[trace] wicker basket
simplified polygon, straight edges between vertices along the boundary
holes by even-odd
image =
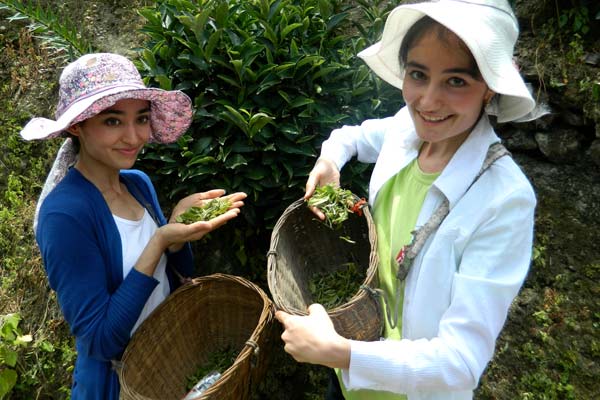
[[[187,379],[197,371],[198,366],[207,361],[212,352],[229,346],[240,351],[233,364],[221,375],[220,379],[203,394],[199,399],[240,400],[249,398],[253,384],[258,384],[266,371],[267,357],[275,340],[274,306],[261,288],[243,278],[221,273],[194,279],[189,283],[180,288],[169,297],[140,325],[125,351],[118,373],[121,385],[121,399],[180,399],[185,396]]]
[[[274,301],[278,308],[295,315],[307,315],[306,309],[313,301],[308,286],[312,276],[325,272],[333,272],[350,262],[355,263],[364,277],[363,285],[372,288],[377,287],[377,266],[378,262],[375,227],[367,205],[362,208],[362,217],[355,213],[349,214],[348,220],[344,221],[339,229],[333,230],[317,219],[302,198],[290,205],[279,219],[272,233],[270,249],[268,256],[268,285]],[[337,332],[344,337],[352,339],[370,341],[379,339],[382,331],[382,318],[377,299],[371,292],[363,288],[358,290],[350,300],[341,306],[328,310]],[[353,244],[341,239],[342,235],[348,237],[356,243]]]

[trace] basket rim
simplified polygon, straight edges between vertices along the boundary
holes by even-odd
[[[236,368],[254,355],[263,350],[259,348],[260,335],[270,323],[274,322],[275,307],[272,301],[260,287],[244,277],[221,273],[215,273],[213,274],[197,277],[192,279],[177,289],[158,306],[140,326],[134,335],[130,340],[127,346],[117,369],[121,390],[131,393],[131,390],[125,380],[125,376],[127,368],[127,360],[131,346],[139,332],[143,332],[142,325],[151,319],[151,316],[164,308],[171,297],[194,289],[202,285],[207,282],[221,281],[226,282],[233,282],[247,287],[257,292],[263,302],[262,309],[256,326],[238,354],[234,361],[226,370],[222,372],[218,380],[201,395],[198,399],[204,399],[209,397],[217,392],[220,386],[227,383],[232,377]],[[140,394],[134,390],[134,394],[141,399],[154,400]]]
[[[277,290],[273,290],[276,286],[275,275],[275,271],[277,268],[277,247],[279,242],[279,238],[278,234],[279,230],[285,223],[291,214],[301,207],[306,205],[306,199],[300,198],[289,205],[280,217],[275,225],[271,234],[271,240],[269,250],[267,254],[268,263],[267,282],[276,308],[293,315],[308,315],[308,311],[289,306],[287,306]],[[365,278],[362,284],[374,289],[374,284],[376,280],[379,261],[377,250],[377,236],[373,219],[367,203],[360,207],[367,222],[369,238],[371,245],[369,257],[369,264],[366,271]],[[356,303],[372,295],[364,289],[359,289],[348,301],[327,311],[330,317],[339,315],[349,309]],[[354,194],[355,199],[360,199],[360,197]]]

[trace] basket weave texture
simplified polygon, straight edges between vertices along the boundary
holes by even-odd
[[[308,288],[312,277],[323,272],[334,272],[350,262],[355,263],[364,278],[362,285],[372,288],[377,287],[377,266],[378,262],[375,226],[367,205],[362,208],[362,216],[351,212],[348,219],[342,223],[339,229],[331,229],[316,218],[303,199],[299,199],[290,205],[282,214],[272,232],[270,248],[268,255],[268,285],[274,302],[278,308],[295,315],[306,315],[308,306],[314,302]],[[345,303],[328,311],[337,332],[345,338],[368,341],[379,340],[382,329],[382,318],[378,300],[368,291],[359,288],[356,293]],[[355,244],[343,240],[339,237],[349,237]]]
[[[180,399],[186,395],[187,378],[193,375],[199,366],[207,362],[211,353],[228,346],[239,351],[237,358],[226,371],[221,371],[221,378],[201,395],[198,399],[241,400],[250,398],[252,386],[259,383],[266,371],[267,357],[274,342],[274,306],[263,290],[251,282],[241,277],[223,274],[215,274],[194,279],[180,288],[165,300],[140,326],[132,338],[122,358],[121,366],[118,371],[121,388],[120,398],[125,400]]]

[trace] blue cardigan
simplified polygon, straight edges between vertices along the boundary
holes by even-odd
[[[71,398],[90,400],[117,400],[119,396],[118,376],[111,367],[111,360],[120,359],[130,339],[130,333],[152,291],[159,281],[134,269],[123,279],[121,239],[111,212],[100,191],[75,168],[71,168],[66,176],[45,199],[41,207],[36,235],[51,288],[56,291],[61,309],[76,341],[77,359],[74,372]],[[166,221],[158,203],[156,193],[147,175],[137,170],[123,170],[120,178],[141,204],[151,208],[160,225],[164,225]],[[191,249],[188,243],[180,252],[167,254],[169,265],[174,265],[183,276],[191,276],[194,268]],[[168,267],[169,282],[172,292],[178,285],[178,280]]]

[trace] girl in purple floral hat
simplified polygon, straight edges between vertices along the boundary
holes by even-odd
[[[154,187],[146,174],[132,168],[140,151],[147,142],[171,143],[187,130],[192,120],[191,100],[182,92],[146,87],[133,63],[121,55],[103,53],[85,55],[67,66],[60,77],[60,89],[56,120],[35,117],[20,132],[26,140],[68,136],[60,149],[39,200],[34,223],[35,233],[51,288],[57,292],[60,306],[76,340],[77,360],[75,365],[71,399],[119,399],[119,381],[112,364],[121,357],[133,333],[149,314],[179,285],[181,276],[190,276],[193,271],[192,253],[188,242],[197,240],[239,215],[246,193],[235,193],[227,196],[232,205],[226,213],[211,220],[187,225],[176,222],[176,217],[190,207],[226,194],[220,189],[193,194],[180,200],[167,221],[161,210]]]

